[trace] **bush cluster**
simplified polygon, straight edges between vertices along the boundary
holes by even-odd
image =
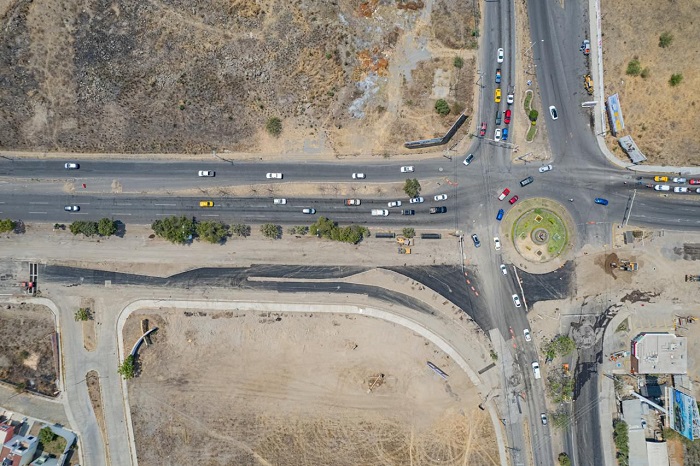
[[[337,223],[325,217],[320,217],[315,223],[310,226],[309,230],[310,234],[337,241],[345,242],[355,244],[359,243],[364,237],[369,236],[369,231],[367,228],[357,225],[352,225],[345,227],[339,227]]]

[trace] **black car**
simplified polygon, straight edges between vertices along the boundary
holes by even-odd
[[[401,211],[402,215],[415,215],[415,210],[411,209],[405,209]]]
[[[447,212],[447,208],[444,206],[440,206],[442,207],[434,207],[430,208],[430,214],[436,214],[445,213]]]
[[[472,237],[473,242],[475,247],[480,247],[480,241],[477,235],[475,234],[473,234]]]
[[[520,181],[520,185],[523,187],[527,185],[532,183],[534,180],[532,176],[530,176]]]

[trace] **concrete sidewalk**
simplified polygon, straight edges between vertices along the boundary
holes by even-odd
[[[589,0],[589,20],[591,37],[595,37],[595,41],[592,41],[592,51],[590,55],[591,65],[591,74],[597,76],[598,85],[594,87],[594,98],[598,103],[594,111],[599,113],[594,120],[594,129],[599,147],[610,163],[624,169],[642,173],[676,173],[680,176],[687,175],[700,175],[700,167],[682,167],[666,166],[636,165],[630,162],[621,161],[607,148],[604,136],[607,126],[607,118],[605,108],[603,56],[600,0]]]

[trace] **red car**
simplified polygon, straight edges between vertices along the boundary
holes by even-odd
[[[504,124],[510,124],[511,120],[511,117],[512,113],[510,109],[508,109],[505,111],[504,118]]]
[[[487,127],[487,126],[486,122],[482,122],[480,131],[480,135],[481,137],[485,136],[486,131]]]
[[[692,185],[700,185],[700,179],[690,179],[689,182]]]
[[[499,201],[501,201],[505,199],[510,193],[510,191],[507,187],[498,197]]]
[[[512,197],[509,201],[509,202],[511,205],[515,203],[520,198],[516,195]]]

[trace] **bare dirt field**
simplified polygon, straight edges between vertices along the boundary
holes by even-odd
[[[697,88],[700,84],[700,62],[688,58],[693,54],[697,55],[697,45],[700,41],[700,27],[692,20],[697,17],[698,1],[685,1],[663,0],[651,3],[640,0],[621,1],[601,0],[606,96],[619,93],[626,128],[623,135],[631,135],[651,164],[686,166],[700,165],[700,143],[697,137],[697,119],[688,116],[698,112]],[[607,144],[620,159],[630,161],[618,146],[615,138],[608,137]],[[638,60],[642,71],[639,76],[626,75],[628,63],[634,59]],[[660,37],[665,31],[672,35],[672,43],[666,48],[659,47]],[[682,74],[682,81],[674,87],[668,84],[672,74]]]
[[[479,410],[476,390],[455,364],[432,344],[399,326],[368,318],[348,315],[242,313],[233,309],[228,312],[177,311],[164,309],[131,315],[124,328],[125,344],[129,347],[139,333],[139,320],[145,317],[160,330],[152,337],[153,345],[141,350],[140,375],[127,384],[140,465],[186,464],[194,462],[206,465],[253,464],[276,465],[369,465],[446,464],[493,465],[500,463],[489,413]],[[450,375],[446,382],[425,366],[429,360]]]
[[[358,0],[331,2],[324,0],[212,0],[196,2],[151,0],[141,2],[53,0],[4,0],[0,2],[0,82],[13,84],[0,86],[0,148],[13,150],[148,153],[191,153],[215,150],[267,154],[286,152],[352,154],[401,149],[402,141],[444,133],[461,109],[470,108],[479,14],[477,1],[467,9],[458,0]],[[270,117],[280,117],[283,129],[279,139],[268,135],[264,128]],[[437,98],[445,98],[452,106],[452,115],[442,118],[432,109]],[[465,61],[462,70],[452,66],[457,54]]]
[[[21,388],[51,396],[55,395],[57,389],[56,382],[58,376],[54,362],[54,355],[52,337],[55,333],[54,315],[48,308],[39,305],[19,304],[0,304],[0,380]]]

